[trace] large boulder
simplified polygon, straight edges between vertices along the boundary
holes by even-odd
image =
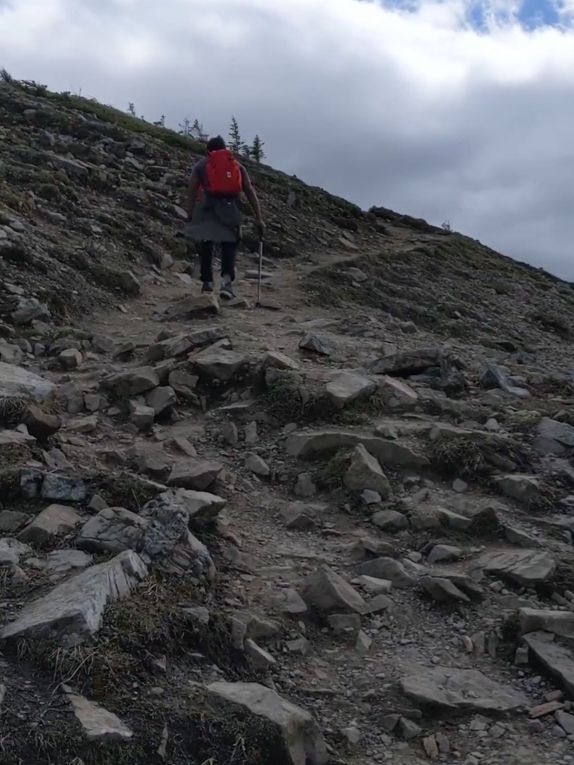
[[[303,599],[307,605],[322,614],[326,614],[334,612],[352,612],[361,614],[366,612],[366,604],[361,595],[337,573],[327,566],[323,566],[314,572],[308,575],[303,581],[300,592]]]
[[[126,551],[106,562],[89,568],[52,589],[48,594],[34,601],[23,609],[15,621],[6,625],[0,633],[0,639],[21,638],[32,638],[51,639],[68,646],[75,645],[83,642],[98,632],[101,626],[105,608],[108,604],[129,594],[147,575],[147,567],[139,556],[131,551]]]
[[[498,683],[476,670],[467,670],[444,667],[425,668],[421,667],[401,680],[402,691],[412,700],[420,705],[440,708],[446,711],[457,712],[500,713],[515,711],[528,706],[528,698],[521,692],[511,687]]]
[[[343,448],[352,448],[361,443],[370,454],[377,458],[382,465],[396,465],[405,467],[418,468],[428,465],[427,458],[415,452],[408,447],[394,441],[367,435],[351,431],[329,430],[314,431],[293,433],[287,440],[286,447],[288,453],[292,456],[304,459],[329,454]]]
[[[30,399],[40,402],[51,399],[54,395],[57,387],[49,381],[21,367],[5,363],[0,361],[0,399],[5,398],[20,398]]]
[[[518,386],[513,383],[508,373],[503,368],[496,364],[490,363],[481,377],[480,384],[486,388],[498,388],[511,395],[521,398],[526,398],[530,396],[530,392],[526,389]]]
[[[540,498],[540,484],[539,480],[536,476],[523,474],[511,474],[498,477],[495,481],[498,490],[505,496],[513,499],[527,506],[537,502]]]
[[[250,714],[268,721],[281,735],[288,757],[288,765],[324,765],[329,761],[325,743],[318,727],[310,713],[284,699],[272,689],[253,683],[239,683],[217,682],[207,686],[208,693],[219,706],[223,703],[238,707]]]

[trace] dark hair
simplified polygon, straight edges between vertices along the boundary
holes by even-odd
[[[207,146],[207,150],[208,152],[221,150],[226,149],[226,144],[224,139],[219,135],[212,138],[208,141]]]

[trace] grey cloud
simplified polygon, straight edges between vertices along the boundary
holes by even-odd
[[[405,65],[405,51],[420,54],[414,42],[420,18],[404,19],[394,33],[387,32],[388,16],[381,16],[379,29],[374,5],[350,0],[297,0],[279,4],[253,0],[144,0],[129,3],[124,0],[45,0],[46,4],[63,11],[55,27],[47,19],[42,39],[14,45],[2,21],[10,16],[0,2],[0,63],[21,77],[39,79],[58,89],[82,89],[83,93],[125,108],[131,100],[150,121],[164,114],[173,127],[185,116],[200,118],[210,132],[226,132],[231,114],[237,115],[244,136],[263,135],[271,164],[366,206],[377,203],[439,223],[448,218],[454,227],[512,255],[574,280],[571,243],[574,237],[571,184],[573,150],[569,131],[574,121],[574,77],[560,46],[550,39],[537,75],[511,81],[502,67],[514,65],[510,54],[494,75],[483,72],[490,55],[486,48],[477,61],[475,38],[463,85],[437,87],[422,63]],[[524,36],[519,54],[539,56],[540,41]],[[462,30],[448,38],[455,47],[460,36],[469,34]],[[451,65],[458,66],[463,55],[458,49]],[[405,34],[402,47],[392,34]],[[564,32],[573,47],[574,31]],[[24,6],[36,0],[18,0]]]

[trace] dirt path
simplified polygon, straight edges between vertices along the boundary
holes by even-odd
[[[410,590],[392,590],[393,608],[365,618],[363,628],[371,648],[362,654],[348,638],[336,638],[319,624],[287,621],[285,640],[308,639],[309,651],[305,656],[288,650],[283,642],[271,674],[277,690],[311,708],[349,765],[370,762],[414,763],[427,761],[418,740],[403,742],[385,732],[389,715],[402,711],[416,721],[420,713],[397,694],[397,682],[404,674],[434,666],[475,668],[528,692],[533,705],[542,699],[546,686],[542,680],[511,665],[506,649],[477,656],[466,651],[464,638],[481,632],[494,635],[501,608],[509,614],[522,600],[508,591],[488,593],[479,608],[441,609]],[[282,619],[277,598],[324,562],[351,580],[355,565],[348,549],[358,537],[374,533],[365,511],[343,507],[332,493],[319,493],[308,501],[321,506],[316,527],[309,531],[287,531],[281,510],[294,499],[292,476],[299,469],[284,453],[284,436],[262,423],[255,443],[226,446],[219,439],[220,417],[216,412],[183,414],[179,423],[157,427],[151,440],[164,441],[174,432],[189,434],[201,458],[222,460],[226,467],[225,489],[230,499],[225,520],[236,541],[221,564],[221,593],[228,601],[253,610],[262,616]],[[145,348],[166,328],[172,333],[212,325],[222,325],[237,350],[260,358],[266,350],[277,350],[299,359],[298,344],[304,327],[318,326],[328,333],[341,326],[341,315],[325,306],[309,306],[299,284],[309,267],[286,263],[275,267],[264,293],[281,302],[280,312],[224,307],[221,316],[205,321],[159,323],[151,318],[157,310],[199,288],[182,285],[176,275],[146,276],[144,296],[126,305],[126,312],[102,312],[89,321],[90,330]],[[524,716],[494,724],[476,716],[457,718],[442,717],[418,721],[425,733],[443,732],[449,739],[451,753],[441,755],[441,762],[489,765],[571,762],[570,742],[556,739],[552,729],[532,730]],[[338,352],[327,360],[305,358],[301,363],[309,376],[325,374],[325,370],[358,365],[380,348],[380,339],[338,336]],[[426,485],[436,504],[460,500],[450,487],[412,472],[392,480],[396,493],[403,496]],[[245,456],[256,452],[272,467],[272,481],[258,478],[245,468]],[[386,536],[375,530],[376,537],[398,545],[415,560],[421,559],[409,545],[408,535]],[[256,282],[241,278],[237,291],[253,305],[256,293]],[[463,553],[469,557],[485,549],[480,540],[466,539]],[[114,431],[105,448],[125,446],[124,436],[118,442]],[[471,491],[464,496],[469,504],[485,497]]]

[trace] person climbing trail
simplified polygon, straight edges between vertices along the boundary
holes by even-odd
[[[191,172],[188,190],[188,221],[185,232],[186,237],[199,243],[202,292],[207,293],[213,292],[213,257],[215,245],[219,245],[221,252],[221,280],[220,297],[229,300],[235,297],[233,289],[237,251],[241,237],[241,219],[240,196],[243,191],[250,204],[256,219],[258,236],[262,241],[265,229],[259,201],[246,169],[237,161],[220,135],[209,140],[207,147],[207,156],[196,163]]]

